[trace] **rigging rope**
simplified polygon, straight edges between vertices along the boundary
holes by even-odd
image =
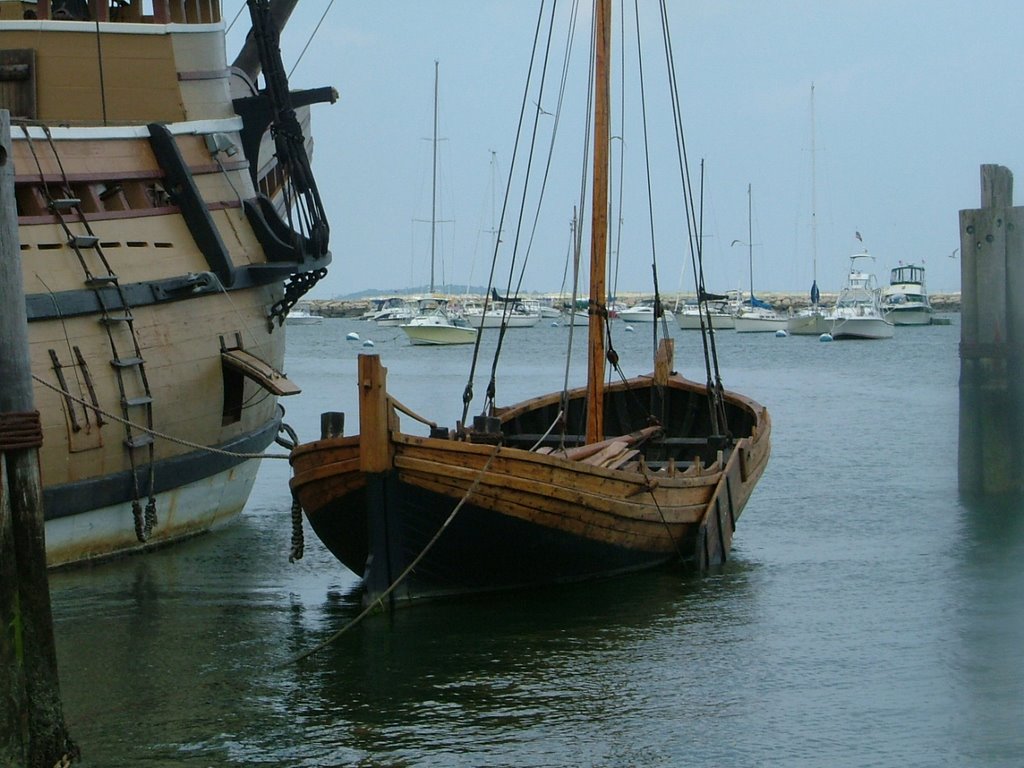
[[[512,160],[509,171],[501,216],[499,221],[498,232],[502,230],[507,209],[510,190],[517,157],[519,144],[522,137],[522,128],[529,91],[529,86],[535,62],[537,45],[544,16],[544,2],[541,2],[535,27],[533,49],[523,93],[516,136],[513,148]],[[470,404],[473,396],[473,381],[481,347],[483,322],[473,346],[473,351],[467,384],[464,390],[463,401],[462,424],[466,423]],[[495,248],[488,280],[488,290],[493,283],[497,252],[500,238],[496,238]],[[490,290],[485,298],[483,309],[486,313],[490,296]]]
[[[456,506],[421,551],[388,587],[371,603],[364,608],[357,616],[319,644],[290,659],[287,664],[297,663],[327,647],[360,622],[373,611],[384,607],[384,600],[392,594],[404,581],[429,552],[454,520],[471,496],[475,493],[501,447],[500,443],[495,445],[486,462]]]
[[[703,286],[702,239],[697,224],[693,197],[692,180],[689,170],[688,153],[683,129],[679,90],[669,25],[666,0],[660,0],[659,5],[664,50],[677,146],[677,156],[683,187],[683,196],[693,269],[699,297],[704,295]],[[722,383],[718,366],[717,353],[712,334],[705,333],[702,322],[702,340],[707,378],[709,416],[713,425],[726,424],[725,417]],[[712,380],[712,365],[717,379]]]
[[[506,296],[510,295],[524,222],[527,195],[529,190],[529,179],[532,172],[542,109],[540,105],[543,101],[544,88],[553,37],[553,29],[557,2],[553,2],[540,75],[540,84],[537,96],[537,109],[534,113],[531,137],[526,163],[525,177],[513,243],[509,269],[509,276],[506,282]],[[492,362],[486,400],[484,406],[484,414],[493,407],[496,387],[497,366],[506,333],[508,328],[507,314],[515,304],[507,303],[503,309],[503,317]],[[521,285],[529,253],[528,248],[515,291],[517,296]],[[489,281],[490,286],[496,266],[499,240],[496,245]],[[550,164],[550,153],[549,162],[541,185],[540,196],[542,200]],[[508,202],[508,196],[503,205],[502,225],[504,222],[504,208]],[[508,184],[511,185],[511,171]],[[485,311],[487,303],[485,298]]]
[[[334,0],[329,0],[325,9],[294,64],[288,74],[289,79],[301,61],[311,43],[334,3]]]
[[[77,403],[87,410],[104,416],[123,425],[131,427],[156,438],[187,447],[208,452],[214,454],[240,458],[281,459],[287,460],[291,457],[287,454],[245,453],[221,449],[196,443],[143,426],[109,412],[59,387],[48,382],[37,375],[32,374],[33,380],[45,387]]]

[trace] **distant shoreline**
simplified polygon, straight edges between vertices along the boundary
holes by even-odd
[[[324,317],[360,317],[372,307],[372,298],[340,299],[315,299],[299,301],[300,306],[306,307]],[[798,294],[779,292],[766,292],[759,295],[759,298],[771,304],[776,310],[787,313],[809,306],[810,302],[806,293]],[[929,298],[932,306],[936,312],[959,313],[961,308],[961,293],[932,293]],[[630,293],[622,295],[620,299],[624,304],[631,305],[640,302],[653,300],[653,294]],[[667,308],[673,308],[676,304],[694,300],[695,294],[684,293],[662,301]],[[833,304],[837,298],[836,294],[823,293],[819,304],[826,306]],[[453,298],[460,300],[482,301],[484,297],[473,295],[461,295]],[[543,294],[523,294],[523,298],[540,298]]]

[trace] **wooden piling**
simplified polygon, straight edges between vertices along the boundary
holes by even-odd
[[[49,767],[78,754],[65,729],[60,694],[45,553],[43,502],[38,452],[42,439],[38,413],[34,411],[29,355],[26,305],[23,286],[11,150],[9,112],[0,109],[0,358],[5,373],[0,381],[0,700],[0,765]]]
[[[1021,371],[1024,340],[1024,208],[1012,206],[1013,173],[999,165],[982,165],[981,170],[981,209],[960,211],[961,277],[960,411],[958,461],[958,479],[961,492],[968,494],[1000,494],[1024,490],[1024,378]]]

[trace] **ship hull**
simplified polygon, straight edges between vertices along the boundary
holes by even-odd
[[[40,5],[40,18],[27,21],[0,15],[0,47],[17,56],[17,78],[0,91],[0,105],[11,111],[11,151],[34,402],[42,431],[40,455],[48,565],[68,565],[155,547],[225,524],[240,513],[249,495],[262,452],[276,439],[282,418],[276,398],[300,391],[283,374],[286,314],[330,263],[326,228],[308,165],[308,144],[300,122],[319,95],[306,98],[285,144],[268,140],[274,97],[258,93],[242,72],[227,67],[219,4],[211,4],[203,17],[182,17],[162,4],[149,16],[138,16],[139,6],[92,3],[95,24],[47,18],[48,6]],[[304,177],[308,220],[302,234],[291,230],[281,215],[292,168]],[[99,48],[110,71],[131,72],[131,77],[97,78],[89,57]]]

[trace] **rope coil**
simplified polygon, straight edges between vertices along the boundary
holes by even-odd
[[[30,412],[16,412],[0,413],[0,452],[20,450],[38,449],[42,444],[42,431],[39,413],[37,410]]]

